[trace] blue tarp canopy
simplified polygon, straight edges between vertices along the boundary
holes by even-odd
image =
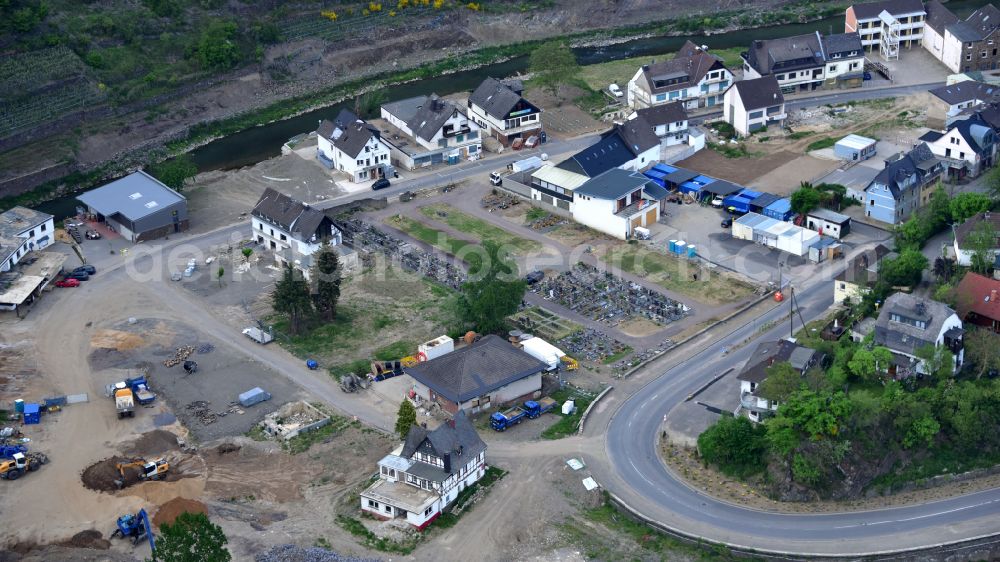
[[[746,213],[750,211],[750,204],[760,193],[746,189],[745,189],[740,192],[726,197],[723,200],[723,207],[739,213]]]

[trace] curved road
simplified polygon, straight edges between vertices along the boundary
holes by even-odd
[[[592,468],[603,485],[643,515],[683,534],[749,549],[803,556],[853,556],[921,548],[1000,532],[1000,488],[929,503],[871,511],[823,514],[791,514],[761,511],[717,500],[687,486],[669,471],[658,455],[658,437],[665,415],[703,384],[732,365],[742,365],[756,346],[756,341],[723,357],[717,350],[733,346],[756,333],[758,324],[784,318],[789,308],[781,305],[754,321],[739,328],[703,352],[692,355],[647,383],[618,406],[608,424],[604,451],[608,460],[592,459]],[[829,280],[819,280],[795,297],[806,320],[820,315],[832,302]],[[787,318],[756,340],[774,339],[788,336]]]

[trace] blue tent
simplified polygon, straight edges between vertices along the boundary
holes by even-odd
[[[744,189],[740,192],[723,198],[723,208],[740,213],[746,213],[750,211],[750,205],[752,201],[760,195],[759,192],[752,191],[748,189]]]

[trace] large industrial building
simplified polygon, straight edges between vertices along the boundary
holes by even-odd
[[[105,223],[108,228],[133,242],[154,239],[187,230],[189,225],[186,198],[146,173],[139,171],[77,197],[87,208],[87,212],[95,217],[97,221]]]

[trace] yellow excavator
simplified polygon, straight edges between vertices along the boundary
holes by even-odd
[[[158,480],[166,475],[169,471],[169,464],[167,460],[163,459],[156,459],[149,461],[140,458],[129,462],[116,464],[116,468],[121,475],[121,479],[116,482],[120,489],[130,483],[128,474],[134,474],[139,481],[148,480]]]

